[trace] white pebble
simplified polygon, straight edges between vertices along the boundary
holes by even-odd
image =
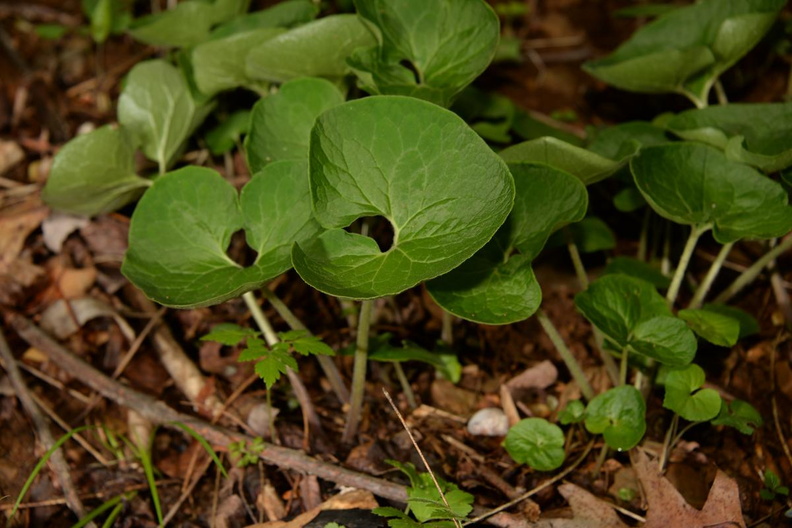
[[[501,408],[486,408],[478,411],[469,419],[467,426],[468,432],[474,435],[491,436],[505,436],[509,429],[509,420]]]

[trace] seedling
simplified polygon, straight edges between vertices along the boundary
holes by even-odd
[[[784,497],[789,496],[789,488],[781,483],[779,476],[773,471],[767,468],[764,473],[764,488],[759,492],[762,499],[770,501],[774,500],[777,496]]]

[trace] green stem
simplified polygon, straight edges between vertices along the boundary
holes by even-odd
[[[619,375],[619,379],[620,385],[627,385],[627,379],[629,360],[628,362],[629,355],[629,351],[628,347],[622,348],[622,354],[620,364]]]
[[[680,258],[666,296],[669,305],[673,306],[679,292],[681,284],[698,240],[704,232],[710,229],[710,226],[692,226],[691,231]]]
[[[298,375],[289,367],[286,372],[295,395],[302,408],[304,421],[312,426],[317,430],[321,429],[321,424],[309,394],[304,384]],[[246,292],[242,296],[252,316],[262,333],[267,344],[271,347],[278,343],[280,340],[266,315],[258,304],[257,300],[252,292]],[[274,439],[274,429],[271,433]],[[271,408],[270,409],[270,415],[272,415]]]
[[[734,282],[715,298],[714,302],[719,303],[725,303],[755,279],[767,265],[784,252],[792,248],[792,236],[789,236],[774,247],[761,257],[752,265],[740,274]]]
[[[351,443],[357,433],[358,425],[361,417],[365,385],[371,316],[373,300],[363,300],[360,305],[359,320],[357,330],[356,348],[354,358],[352,386],[350,404],[345,428],[342,437],[342,442],[347,444]]]
[[[729,101],[722,83],[718,78],[714,83],[714,87],[719,105],[728,105]]]
[[[400,362],[393,362],[394,369],[411,410],[417,408],[417,403],[415,397],[415,395],[403,369]]]
[[[444,310],[442,318],[441,339],[444,343],[450,347],[453,345],[453,317],[451,313]]]
[[[695,309],[700,307],[710,288],[722,267],[725,260],[734,245],[734,241],[723,245],[723,246],[713,262],[703,280],[695,292],[693,297],[690,302],[688,308]]]
[[[642,223],[642,227],[639,240],[636,258],[641,261],[647,261],[647,255],[648,235],[652,209],[650,207],[646,207],[646,211]]]
[[[592,400],[595,396],[594,391],[579,364],[544,311],[540,309],[536,314],[538,320],[564,362],[573,378],[578,384],[584,397],[588,400]]]
[[[587,289],[589,284],[588,277],[577,246],[575,243],[573,238],[569,232],[565,228],[565,232],[567,240],[567,248],[575,270],[575,272],[581,287],[583,290]]]
[[[675,436],[679,421],[679,416],[675,413],[673,416],[672,421],[667,430],[664,439],[663,448],[658,463],[659,471],[663,471],[672,445],[671,440]]]
[[[346,405],[349,401],[349,392],[345,384],[335,363],[331,357],[323,355],[317,355],[316,357],[328,380],[333,390],[341,403]],[[267,287],[261,290],[263,295],[270,303],[284,321],[294,330],[303,330],[308,332],[307,328],[302,322],[279,297]]]

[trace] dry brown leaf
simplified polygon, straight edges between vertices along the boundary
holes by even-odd
[[[542,519],[532,526],[540,528],[627,528],[626,524],[622,522],[614,510],[606,503],[582,488],[570,483],[560,485],[558,489],[568,502],[574,514],[573,518]],[[670,527],[683,525],[668,525]]]
[[[4,175],[9,170],[18,163],[24,160],[25,154],[22,148],[15,141],[0,141],[0,176]]]
[[[0,215],[0,274],[6,273],[8,268],[19,256],[25,244],[25,240],[42,222],[49,215],[49,209],[41,204],[39,198],[33,197],[16,206],[10,207]]]
[[[551,361],[545,360],[531,367],[507,381],[506,385],[511,389],[545,389],[557,381],[558,375],[558,370]]]
[[[645,453],[636,449],[631,454],[632,464],[642,484],[648,505],[645,528],[688,527],[692,528],[723,525],[745,527],[740,504],[739,490],[736,482],[718,470],[703,508],[698,510],[689,505],[672,484],[661,474],[655,461],[651,461]]]
[[[370,510],[379,506],[371,492],[363,490],[354,489],[340,493],[332,497],[323,503],[318,507],[312,509],[296,517],[292,520],[288,522],[282,521],[274,521],[249,525],[245,528],[302,528],[317,516],[321,511],[355,509]]]

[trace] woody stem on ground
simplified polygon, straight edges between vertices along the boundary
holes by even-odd
[[[677,267],[671,281],[666,297],[669,305],[673,306],[679,292],[684,276],[698,240],[711,226],[706,225],[704,226],[692,226],[690,234],[678,262]]]
[[[729,286],[713,300],[717,303],[722,303],[726,302],[754,280],[762,271],[770,263],[777,257],[786,251],[792,248],[792,236],[789,236],[778,244],[761,257],[752,265],[738,276],[730,286]]]
[[[693,309],[700,308],[712,284],[717,276],[734,244],[733,242],[724,245],[712,263],[706,275],[696,290],[693,297],[690,302],[688,308]]]
[[[290,367],[286,372],[295,395],[302,408],[304,420],[316,430],[321,430],[321,425],[317,414],[307,390],[301,379]],[[263,335],[265,340],[270,347],[274,345],[280,341],[270,322],[261,308],[252,292],[247,292],[242,296],[252,316]]]
[[[357,432],[362,410],[365,387],[369,340],[369,333],[373,301],[369,299],[361,301],[357,330],[356,347],[354,356],[353,373],[350,404],[345,427],[342,437],[342,443],[351,443]]]
[[[536,314],[537,319],[548,336],[570,372],[573,378],[579,385],[582,395],[589,401],[595,397],[595,393],[578,362],[574,357],[555,327],[544,311],[540,309]]]
[[[349,391],[344,383],[339,371],[336,365],[331,357],[323,355],[317,355],[316,357],[334,392],[343,405],[349,402]],[[286,323],[294,330],[302,330],[309,331],[303,323],[277,295],[267,287],[261,290],[263,295]]]

